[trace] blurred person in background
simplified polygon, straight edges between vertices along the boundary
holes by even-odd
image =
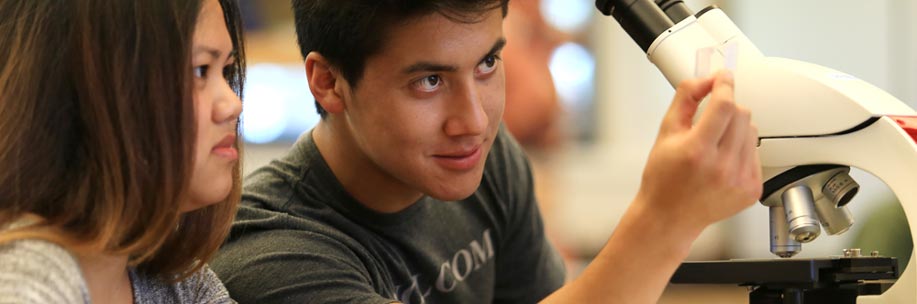
[[[557,209],[560,205],[556,194],[560,189],[554,188],[556,177],[550,166],[552,158],[567,139],[563,123],[566,113],[559,100],[549,66],[551,56],[555,48],[570,38],[546,22],[541,12],[541,0],[518,0],[509,2],[509,9],[503,27],[507,42],[502,54],[506,92],[503,122],[507,129],[525,150],[531,161],[531,170],[535,180],[534,189],[545,224],[547,237],[567,262],[577,254],[564,245],[564,241],[551,232],[556,222]]]
[[[548,66],[553,50],[567,38],[548,24],[540,12],[540,0],[509,1],[509,11],[504,23],[504,32],[508,42],[502,53],[506,77],[506,99],[503,120],[508,130],[524,147],[538,150],[549,149],[561,142],[563,138],[561,126],[559,122],[563,113]]]
[[[40,1],[0,0],[0,117],[0,303],[232,303],[227,292],[207,264],[227,234],[240,195],[238,124],[244,65],[239,12],[234,0]]]

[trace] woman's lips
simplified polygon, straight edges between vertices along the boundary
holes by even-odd
[[[213,148],[211,152],[216,155],[230,160],[238,160],[238,150],[233,146],[236,140],[236,136],[233,134],[231,134],[226,136],[219,142]]]
[[[449,170],[458,171],[465,171],[473,169],[478,163],[482,155],[480,144],[469,150],[434,155],[434,159],[440,166]]]

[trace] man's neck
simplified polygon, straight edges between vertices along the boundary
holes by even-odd
[[[388,174],[362,152],[348,132],[344,131],[338,131],[332,123],[325,117],[312,131],[313,140],[333,173],[348,193],[364,206],[375,211],[383,213],[392,213],[400,211],[412,205],[421,198],[422,194]]]

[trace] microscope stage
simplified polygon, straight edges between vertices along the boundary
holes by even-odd
[[[900,274],[896,258],[882,257],[832,257],[830,258],[804,259],[769,259],[685,262],[676,271],[671,279],[671,283],[680,284],[734,284],[750,287],[750,304],[828,304],[855,304],[858,296],[880,295],[891,287]]]
[[[817,287],[827,284],[833,284],[854,283],[859,281],[888,280],[896,280],[899,274],[897,259],[888,257],[855,257],[851,258],[837,257],[827,258],[803,259],[794,258],[786,259],[761,259],[685,262],[676,271],[672,278],[670,283],[683,284],[704,284],[777,285],[781,284],[794,285],[802,284]]]

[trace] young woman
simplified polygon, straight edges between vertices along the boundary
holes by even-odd
[[[239,199],[238,123],[244,64],[238,9],[234,0],[116,0],[42,1],[0,0],[0,231],[0,303],[211,303],[232,302],[222,285],[206,264],[225,238]]]

